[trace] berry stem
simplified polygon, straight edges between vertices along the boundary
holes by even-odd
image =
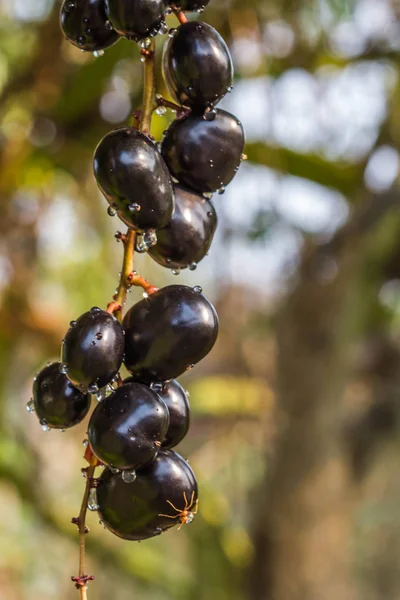
[[[117,239],[121,240],[124,246],[124,254],[119,286],[112,302],[108,305],[107,310],[109,313],[113,314],[120,320],[122,320],[124,306],[126,302],[128,290],[129,290],[132,284],[132,276],[134,264],[135,243],[136,237],[136,232],[130,228],[125,235],[119,234]]]
[[[153,38],[148,49],[142,49],[142,55],[144,59],[144,73],[143,96],[143,103],[140,124],[140,130],[145,133],[149,134],[151,129],[151,122],[154,109],[157,108],[156,95],[156,74],[155,51],[155,42]]]
[[[171,6],[172,9],[177,18],[181,24],[184,24],[188,22],[188,20],[183,11],[174,6]]]
[[[85,546],[88,529],[86,525],[86,517],[88,506],[89,495],[93,482],[94,474],[96,466],[96,460],[86,470],[86,484],[78,519],[73,519],[73,522],[78,525],[80,550],[79,555],[79,573],[78,577],[73,577],[72,579],[80,593],[81,600],[87,600],[87,582],[93,580],[94,578],[86,574],[86,557]]]

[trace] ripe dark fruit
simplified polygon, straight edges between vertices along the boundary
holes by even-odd
[[[145,382],[164,381],[177,377],[206,356],[215,344],[218,332],[218,319],[214,307],[201,293],[189,287],[181,285],[173,285],[161,289],[147,299],[143,299],[132,307],[125,316],[123,323],[126,332],[125,365],[139,379]]]
[[[201,193],[208,193],[218,191],[222,192],[227,184],[233,179],[240,165],[244,146],[244,130],[239,120],[228,112],[221,110],[216,110],[213,120],[207,120],[204,115],[192,114],[184,119],[174,121],[167,131],[162,144],[162,154],[172,174],[181,183]]]
[[[180,103],[187,106],[205,109],[207,104],[217,104],[231,88],[233,76],[233,66],[228,47],[223,39],[214,28],[203,22],[190,21],[181,25],[174,36],[170,38],[165,48],[163,60],[163,69],[164,77],[171,95]]]
[[[105,9],[105,0],[64,0],[61,10],[60,17],[61,28],[66,38],[74,45],[82,50],[94,52],[103,50],[117,42],[121,38],[108,22]]]
[[[81,422],[85,417],[89,411],[91,399],[89,394],[84,395],[73,386],[67,378],[60,370],[60,363],[53,363],[44,368],[36,377],[33,386],[33,397],[34,409],[41,424],[50,428],[61,429],[67,429]]]
[[[149,249],[149,254],[160,264],[165,267],[174,269],[187,267],[192,268],[204,258],[210,248],[217,226],[217,216],[213,204],[201,195],[180,186],[175,186],[175,209],[170,222],[168,226],[157,232],[157,244]]]
[[[170,175],[164,161],[159,153],[155,144],[144,134],[131,128],[121,128],[106,135],[97,146],[94,157],[94,170],[97,183],[110,204],[118,211],[118,216],[129,226],[136,229],[158,229],[168,225],[174,208],[173,191]]]
[[[115,317],[103,310],[95,307],[88,312],[84,314],[76,321],[72,322],[63,342],[62,347],[62,369],[73,384],[83,390],[95,393],[100,388],[110,383],[117,373],[122,363],[124,351],[124,333],[121,325]]]
[[[127,383],[119,388],[97,406],[89,422],[88,435],[90,445],[97,458],[108,466],[124,470],[134,470],[151,462],[156,456],[167,433],[169,422],[169,414],[166,406],[156,393],[146,386],[138,383]]]
[[[115,475],[108,469],[102,473],[97,490],[97,500],[99,507],[99,515],[106,528],[116,535],[127,540],[141,540],[153,537],[174,526],[190,522],[197,511],[197,501],[198,497],[197,484],[193,471],[184,459],[174,451],[161,451],[151,464],[138,472],[136,480],[132,483],[125,483],[120,473]]]
[[[106,6],[108,17],[113,27],[119,34],[133,39],[137,41],[151,35],[156,34],[163,20],[164,13],[166,9],[166,2],[163,0],[106,0]]]
[[[175,2],[173,1],[168,3],[180,10],[187,11],[197,11],[195,12],[201,11],[208,5],[210,0],[179,0]]]
[[[157,392],[159,396],[166,405],[169,413],[170,419],[168,430],[162,445],[163,449],[169,449],[178,445],[184,438],[189,430],[190,422],[190,409],[187,394],[178,381],[173,379],[164,383],[162,390]]]

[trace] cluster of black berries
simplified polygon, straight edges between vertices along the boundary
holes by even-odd
[[[154,536],[176,524],[190,522],[197,509],[197,486],[195,477],[187,462],[172,450],[185,436],[189,427],[189,408],[187,394],[176,379],[206,356],[214,345],[219,330],[216,312],[199,287],[172,285],[148,294],[128,311],[121,323],[110,313],[95,307],[71,323],[62,345],[61,362],[48,365],[35,379],[30,408],[35,411],[44,429],[66,429],[82,421],[89,411],[91,394],[100,400],[91,416],[88,427],[88,441],[92,453],[106,468],[96,486],[96,500],[91,502],[91,508],[98,510],[104,525],[121,538],[138,540]],[[216,191],[222,192],[238,170],[244,146],[243,128],[237,118],[214,107],[231,88],[233,73],[232,63],[226,44],[215,30],[207,24],[197,21],[183,23],[171,32],[164,52],[163,65],[165,79],[172,96],[183,110],[167,131],[160,148],[146,132],[130,127],[114,130],[104,137],[95,151],[94,170],[97,183],[110,205],[108,210],[137,232],[137,249],[146,250],[160,264],[172,269],[193,268],[205,256],[211,244],[217,222],[214,208],[209,198]],[[99,52],[116,41],[122,35],[140,42],[145,53],[149,38],[161,30],[168,7],[165,0],[66,0],[61,8],[61,24],[66,37],[83,50]],[[204,3],[182,0],[172,10],[200,10]],[[132,375],[122,382],[119,372],[123,362]]]

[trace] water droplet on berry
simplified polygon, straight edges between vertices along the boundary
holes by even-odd
[[[193,287],[193,291],[196,293],[201,294],[203,290],[201,286],[196,285],[196,286]]]
[[[40,423],[43,431],[45,432],[49,432],[51,429],[47,424],[45,421],[41,421]]]
[[[97,493],[96,488],[91,488],[90,492],[89,493],[88,502],[87,506],[89,510],[93,512],[98,510],[99,508],[97,497]]]
[[[150,47],[151,43],[151,38],[147,37],[140,42],[140,47],[144,49],[148,49]]]
[[[213,195],[213,193],[211,192],[205,192],[201,195],[207,199],[211,199]]]
[[[26,404],[26,409],[28,413],[32,413],[35,412],[34,402],[33,399],[29,399],[31,400]]]
[[[145,56],[141,56],[140,61],[143,63],[147,62],[146,61],[146,57]]]
[[[137,203],[131,203],[128,207],[129,211],[132,212],[139,212],[141,210],[141,206]]]
[[[94,395],[98,393],[99,389],[98,385],[95,383],[92,384],[88,386],[88,391],[89,393]]]
[[[148,248],[146,242],[145,244],[144,235],[142,234],[136,236],[135,249],[138,253],[144,253],[146,252]]]
[[[119,469],[116,468],[111,466],[110,469],[111,473],[115,475],[116,475],[120,472]]]
[[[95,316],[99,314],[101,311],[102,310],[98,307],[93,307],[90,309],[90,313]]]
[[[65,433],[66,431],[66,429],[61,429],[60,431],[61,433]]]
[[[73,320],[73,321],[70,322],[70,327],[72,328],[76,327],[77,323],[77,322]]]
[[[246,154],[242,154],[241,156],[241,160],[244,161],[248,160],[248,156]]]
[[[210,159],[209,162],[210,167],[213,168],[214,167],[214,163],[212,159]]]
[[[192,262],[189,266],[189,270],[191,271],[195,271],[196,270],[198,265],[197,264],[196,262]]]
[[[194,518],[194,513],[190,512],[187,515],[186,520],[186,524],[189,524],[193,522]]]
[[[89,443],[87,439],[83,440],[82,444],[85,448],[89,446],[88,445]]]
[[[177,276],[179,275],[181,271],[180,268],[177,268],[172,270],[172,274],[176,275]]]
[[[113,29],[113,28],[112,24],[108,21],[106,21],[105,24],[105,28],[110,31],[114,30]]]
[[[203,115],[203,119],[207,121],[211,121],[215,120],[217,113],[217,109],[214,107],[208,107],[205,111]]]
[[[167,111],[166,107],[162,106],[158,106],[155,112],[156,112],[157,115],[161,116],[165,115]]]
[[[228,86],[227,91],[229,93],[231,93],[233,90],[233,85],[229,85],[231,86]]]
[[[225,193],[226,189],[224,185],[223,185],[218,189],[218,193],[221,195]]]
[[[96,336],[95,336],[97,340],[101,340],[103,338],[103,334],[100,332],[96,333]]]
[[[193,364],[191,364],[186,367],[186,371],[189,371],[193,369],[195,365]]]
[[[158,31],[159,33],[159,34],[163,35],[167,33],[168,31],[168,26],[166,22],[164,21],[162,21]]]
[[[123,471],[122,474],[122,479],[124,482],[129,484],[134,482],[137,476],[136,475],[136,471]]]
[[[151,390],[155,392],[161,392],[163,388],[163,383],[159,382],[151,382],[150,387]]]
[[[71,1],[70,2],[66,2],[65,7],[64,5],[64,10],[67,12],[72,12],[75,8],[75,3]]]
[[[59,368],[60,372],[65,375],[68,373],[68,365],[64,363],[65,364],[61,364]]]
[[[173,28],[168,31],[168,36],[171,38],[175,37],[178,33],[178,29],[177,28]]]
[[[81,46],[85,44],[86,38],[84,35],[80,35],[82,36],[78,36],[76,39],[77,44]]]
[[[112,206],[110,206],[107,208],[107,212],[109,216],[113,217],[117,214],[117,210]]]

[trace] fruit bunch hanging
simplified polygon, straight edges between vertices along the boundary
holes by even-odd
[[[85,572],[86,508],[97,511],[104,526],[117,536],[129,540],[143,540],[160,534],[173,526],[191,522],[198,508],[198,490],[194,473],[185,460],[173,450],[188,433],[190,415],[188,397],[177,378],[203,359],[215,345],[218,331],[218,320],[215,310],[199,286],[171,285],[158,290],[134,270],[134,252],[146,252],[160,264],[176,273],[185,268],[194,269],[209,251],[217,225],[217,217],[211,198],[215,192],[222,193],[235,175],[243,158],[244,134],[240,120],[215,106],[232,88],[233,66],[227,45],[215,29],[197,19],[188,22],[185,11],[201,12],[208,0],[182,0],[172,3],[165,0],[64,0],[61,10],[61,28],[66,38],[80,49],[99,56],[122,37],[139,43],[144,67],[144,95],[142,108],[133,115],[132,124],[112,131],[101,140],[94,153],[94,174],[98,185],[108,203],[108,213],[119,218],[129,228],[125,234],[118,232],[116,237],[124,246],[123,264],[118,290],[105,311],[95,306],[72,322],[61,345],[61,360],[44,368],[34,380],[32,400],[28,404],[28,411],[36,413],[43,430],[65,430],[81,422],[89,412],[93,395],[98,401],[88,423],[85,458],[90,466],[83,470],[86,486],[80,514],[72,520],[78,527],[81,540],[79,575],[72,578],[84,599],[88,580],[94,579]],[[163,55],[163,75],[172,100],[167,100],[156,94],[155,61],[155,36],[169,32]],[[151,119],[154,111],[161,113],[168,108],[177,116],[158,145],[151,135]],[[143,288],[143,298],[124,314],[127,293],[133,285]],[[180,24],[168,32],[165,17],[173,12]],[[131,375],[123,381],[119,372],[123,363]],[[104,468],[99,478],[94,476],[96,467]]]

